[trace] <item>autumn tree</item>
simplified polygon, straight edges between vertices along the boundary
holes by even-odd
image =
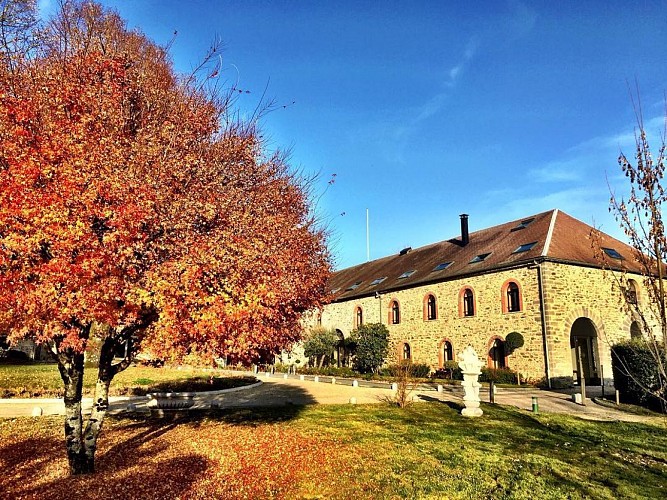
[[[633,373],[629,366],[621,367],[634,382],[652,396],[662,401],[663,409],[667,403],[667,329],[665,265],[667,261],[667,236],[662,215],[662,204],[667,202],[667,195],[663,184],[666,162],[666,149],[667,113],[661,137],[661,144],[656,155],[651,149],[640,105],[636,103],[635,109],[637,120],[634,155],[630,158],[621,152],[617,161],[631,186],[627,198],[611,195],[610,209],[635,250],[633,258],[640,267],[645,289],[648,295],[647,300],[639,300],[632,279],[627,273],[615,274],[616,283],[623,293],[624,305],[637,320],[642,336],[642,349],[647,348],[654,362],[655,373],[650,387],[641,381],[647,378]],[[623,366],[623,360],[615,359]],[[599,253],[605,259],[604,252]]]
[[[59,12],[42,27],[28,23],[18,38],[31,43],[4,48],[0,73],[0,331],[8,331],[11,339],[22,337],[50,344],[64,384],[66,448],[72,474],[93,472],[95,450],[108,405],[108,388],[114,376],[129,365],[139,349],[170,360],[193,354],[208,359],[224,355],[240,362],[257,362],[301,339],[300,314],[319,305],[330,268],[324,232],[311,211],[309,181],[293,171],[282,153],[267,151],[255,122],[237,120],[231,89],[225,91],[214,77],[218,58],[215,47],[193,75],[177,76],[166,51],[137,31],[129,31],[118,15],[90,2],[61,1]],[[99,366],[92,413],[86,422],[80,414],[85,351],[92,337],[100,338]]]

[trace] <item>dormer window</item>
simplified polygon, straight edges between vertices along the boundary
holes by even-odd
[[[398,279],[404,279],[409,277],[413,275],[416,271],[417,270],[410,270],[405,272],[398,277]]]
[[[538,242],[531,242],[533,243],[528,243],[520,245],[513,253],[520,253],[528,251],[532,249],[537,243]]]
[[[491,252],[487,253],[480,254],[473,258],[470,262],[470,264],[482,262],[490,255],[491,255]]]
[[[444,262],[439,264],[434,268],[433,268],[432,272],[441,271],[447,269],[453,262],[449,261],[451,262]]]
[[[601,248],[606,255],[614,259],[623,260],[623,258],[620,253],[616,250],[612,248],[608,248],[602,247],[604,248]]]

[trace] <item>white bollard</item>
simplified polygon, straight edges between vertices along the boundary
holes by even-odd
[[[358,387],[358,382],[357,380],[353,380],[352,385],[352,387]]]
[[[305,376],[304,375],[300,375],[299,377],[300,381],[304,381],[305,380]]]
[[[398,384],[395,382],[391,384],[391,390],[395,392],[398,390]]]
[[[41,407],[37,407],[37,406],[32,409],[32,415],[33,417],[42,416],[43,414],[43,410]]]
[[[351,397],[349,400],[349,403],[352,404],[356,404],[357,402],[355,397]]]
[[[283,376],[284,379],[288,379],[288,375],[286,372]]]
[[[333,377],[332,376],[331,383],[335,385],[336,383],[336,379],[337,378]]]
[[[314,378],[314,382],[319,382],[319,376],[316,375]]]
[[[438,386],[437,384],[437,392],[442,393],[443,391],[443,386],[439,384]]]
[[[266,379],[267,378],[270,378],[271,374],[271,373],[267,371],[265,374]]]

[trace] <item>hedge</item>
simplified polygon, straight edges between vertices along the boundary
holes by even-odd
[[[623,402],[637,404],[657,410],[665,410],[664,400],[667,396],[664,385],[660,383],[658,364],[647,343],[641,339],[635,339],[617,343],[611,348],[614,385],[619,392],[620,397]],[[664,345],[659,345],[659,355],[665,360],[665,352]]]

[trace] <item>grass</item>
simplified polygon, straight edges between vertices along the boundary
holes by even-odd
[[[144,395],[149,392],[177,392],[217,390],[255,382],[255,377],[231,377],[223,371],[212,372],[193,368],[157,368],[137,366],[132,366],[117,375],[111,383],[110,395]],[[56,364],[29,364],[25,365],[7,364],[0,364],[0,397],[5,398],[22,397],[63,397],[63,384]],[[96,368],[86,368],[84,372],[84,396],[92,396],[97,374]],[[210,378],[214,376],[212,383]]]
[[[485,415],[478,419],[464,419],[455,405],[435,402],[415,404],[403,409],[387,405],[310,406],[230,411],[177,421],[112,419],[107,422],[98,453],[98,471],[94,477],[73,478],[67,477],[60,418],[0,420],[0,464],[4,473],[0,477],[0,489],[13,498],[29,497],[66,498],[80,495],[155,498],[434,498],[505,498],[510,499],[547,498],[665,498],[667,486],[667,433],[664,425],[587,421],[563,415],[534,415],[512,408],[484,405]]]

